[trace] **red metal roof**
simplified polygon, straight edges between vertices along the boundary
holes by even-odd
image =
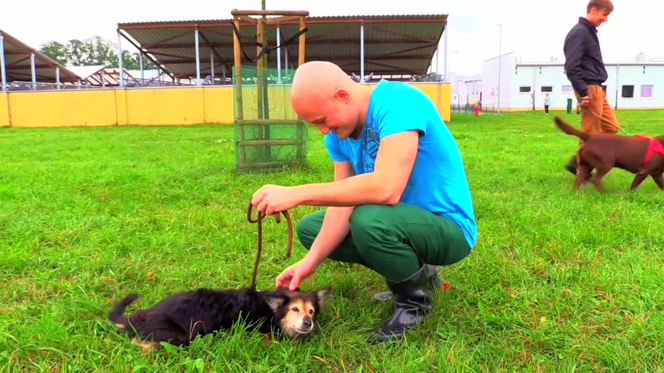
[[[360,74],[360,25],[364,23],[365,57],[365,74],[387,75],[392,74],[426,74],[446,25],[447,15],[371,15],[306,17],[307,28],[305,60],[326,60],[338,64],[348,73]],[[232,19],[119,23],[118,28],[128,40],[132,40],[146,52],[167,71],[180,78],[196,77],[195,56],[195,41],[194,30],[198,26],[202,78],[210,74],[210,56],[214,52],[215,76],[221,76],[225,65],[229,79],[233,63],[233,32]],[[245,20],[240,26],[244,51],[251,57],[256,56],[256,25]],[[299,21],[293,20],[280,23],[281,43],[299,31]],[[281,50],[283,67],[284,49],[288,49],[290,68],[297,67],[298,44],[297,40]],[[276,45],[276,26],[266,26],[266,40],[270,46]],[[277,52],[273,50],[268,57],[269,67],[277,68]],[[243,58],[243,65],[256,65]]]
[[[31,60],[31,53],[35,53],[35,68],[36,78],[38,82],[56,82],[56,73],[55,68],[59,66],[60,82],[75,82],[79,80],[79,76],[62,65],[35,49],[31,47],[1,29],[0,34],[4,39],[4,49],[6,72],[8,84],[14,81],[32,81]]]

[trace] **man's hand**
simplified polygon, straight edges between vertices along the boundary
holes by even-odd
[[[251,204],[256,208],[258,212],[262,212],[268,215],[278,212],[285,211],[295,207],[300,204],[299,194],[295,192],[293,188],[273,185],[266,185],[256,191],[252,197]]]
[[[583,96],[585,97],[580,98],[579,103],[580,107],[585,108],[589,107],[590,105],[590,98],[587,96]]]
[[[283,271],[276,279],[276,288],[287,288],[292,291],[296,289],[300,286],[300,282],[306,279],[315,273],[317,265],[314,261],[305,257],[305,258],[294,264]]]

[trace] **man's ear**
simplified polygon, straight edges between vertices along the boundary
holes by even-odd
[[[350,100],[350,95],[348,91],[344,89],[337,89],[335,93],[335,98],[341,101],[345,104],[347,104]]]

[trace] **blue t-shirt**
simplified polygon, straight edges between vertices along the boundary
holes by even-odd
[[[452,135],[440,116],[431,100],[421,91],[405,83],[381,80],[373,90],[371,94],[366,121],[360,136],[357,140],[349,138],[341,140],[332,131],[325,135],[324,141],[330,158],[336,162],[351,162],[356,175],[373,172],[380,140],[387,136],[405,131],[418,130],[420,134],[417,155],[412,171],[400,201],[449,217],[461,228],[470,247],[474,246],[477,236],[476,225],[471,197],[460,152]]]

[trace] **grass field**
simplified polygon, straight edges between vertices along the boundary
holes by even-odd
[[[450,127],[462,151],[478,220],[479,240],[472,254],[460,264],[440,271],[450,290],[436,294],[436,310],[423,326],[400,343],[376,346],[366,343],[371,328],[391,314],[391,304],[373,304],[372,293],[386,289],[381,279],[364,268],[325,262],[314,277],[303,284],[305,290],[331,286],[334,294],[324,308],[316,336],[295,346],[285,342],[263,343],[261,336],[242,331],[197,341],[190,349],[148,353],[138,350],[105,319],[112,301],[133,291],[141,295],[137,306],[151,305],[172,292],[199,287],[241,287],[250,285],[256,246],[256,226],[246,221],[246,209],[252,193],[266,182],[285,185],[330,181],[332,169],[317,131],[310,130],[309,170],[261,176],[234,176],[233,128],[221,126],[30,129],[0,129],[0,316],[0,370],[5,371],[45,370],[116,371],[495,371],[534,370],[655,371],[664,369],[664,301],[662,267],[664,260],[664,196],[648,178],[637,192],[627,193],[632,175],[614,169],[605,179],[606,195],[599,195],[592,186],[573,192],[573,177],[562,168],[577,147],[577,139],[565,136],[552,125],[552,117],[541,113],[453,117]],[[264,223],[264,249],[257,287],[273,288],[276,274],[305,255],[296,240],[293,258],[286,259],[286,224]],[[664,112],[617,112],[618,117],[628,133],[661,134]],[[290,211],[295,220],[314,209],[301,206]],[[578,127],[579,116],[561,114]]]

